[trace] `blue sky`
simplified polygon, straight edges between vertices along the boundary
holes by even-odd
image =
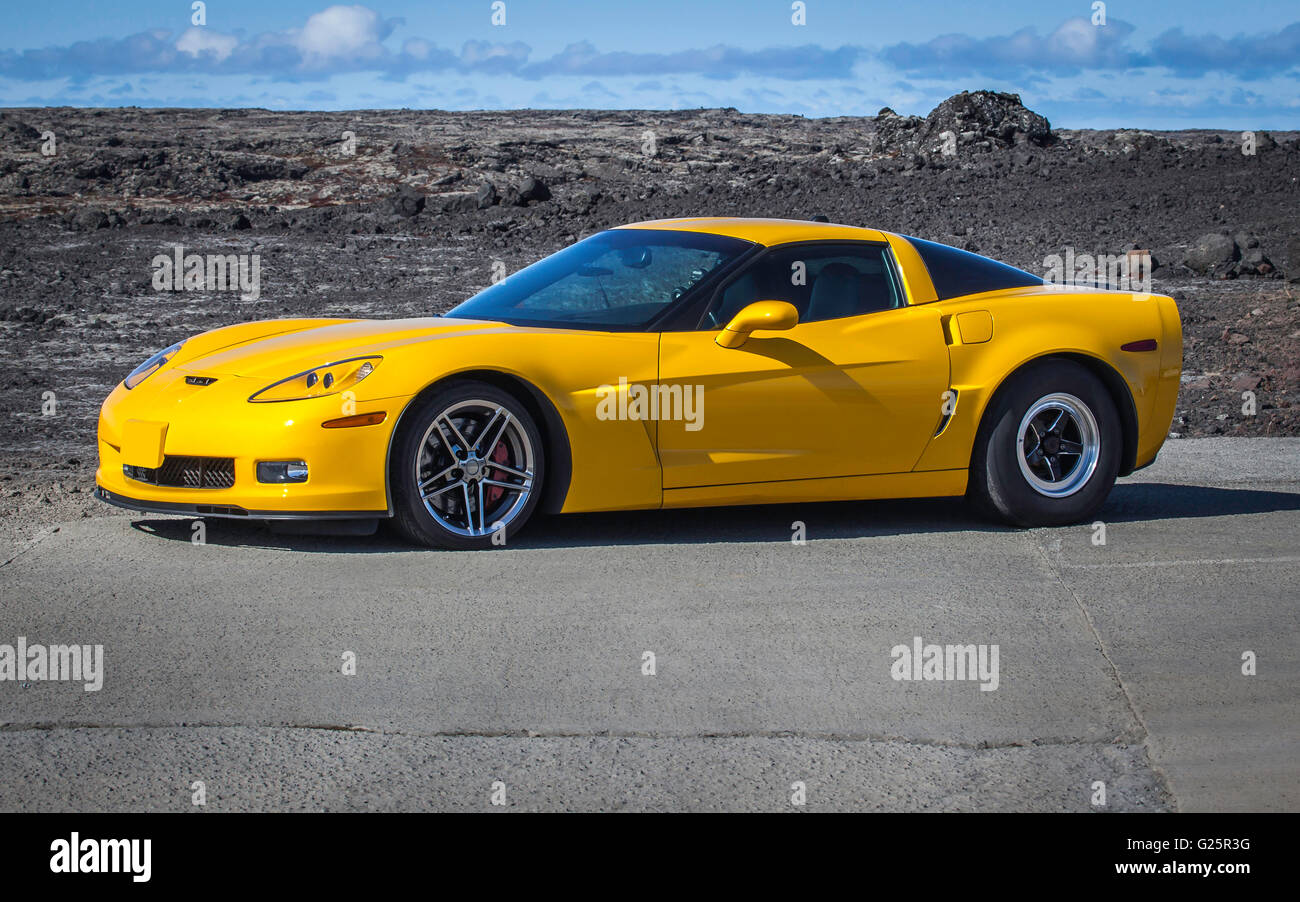
[[[505,24],[493,24],[494,0],[413,3],[402,0],[367,0],[358,4],[208,0],[203,25],[194,25],[191,2],[47,0],[8,7],[0,52],[0,106],[252,106],[279,109],[434,108],[450,109],[735,107],[748,112],[779,112],[818,116],[873,114],[882,106],[920,115],[959,89],[1012,90],[1061,127],[1229,128],[1300,129],[1300,5],[1293,0],[1117,0],[1105,4],[1105,24],[1096,24],[1093,0],[985,3],[853,0],[803,0],[805,24],[795,25],[791,0],[503,0]]]

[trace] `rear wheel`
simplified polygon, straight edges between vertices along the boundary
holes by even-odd
[[[390,479],[393,487],[396,527],[407,538],[421,544],[459,549],[488,548],[502,543],[524,525],[538,503],[545,465],[544,450],[539,430],[524,405],[507,392],[487,383],[467,381],[448,385],[421,402],[406,415],[392,453]]]
[[[989,515],[1018,526],[1049,526],[1080,522],[1093,516],[1106,501],[1119,469],[1122,443],[1121,424],[1113,401],[1101,381],[1082,365],[1066,360],[1050,360],[1035,364],[1013,376],[983,419],[972,458],[968,496]]]

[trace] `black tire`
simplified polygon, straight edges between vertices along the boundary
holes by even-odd
[[[539,429],[524,404],[508,392],[482,381],[457,381],[436,390],[405,413],[390,454],[390,478],[394,508],[393,524],[404,537],[417,544],[461,550],[484,549],[502,546],[525,525],[540,499],[545,475],[545,450]],[[505,466],[532,474],[531,481],[504,471]],[[433,494],[426,505],[420,485]],[[493,410],[508,414],[509,419],[496,419]],[[516,489],[501,488],[501,483],[515,483]],[[479,497],[483,497],[483,515],[479,515]],[[493,431],[500,430],[500,436],[493,442]]]
[[[1103,383],[1083,365],[1064,359],[1048,359],[1020,370],[999,392],[992,407],[986,411],[973,448],[967,496],[985,515],[1021,527],[1065,525],[1090,520],[1104,504],[1118,474],[1122,450],[1122,426],[1113,400]],[[1046,427],[1063,411],[1061,434],[1056,435]]]

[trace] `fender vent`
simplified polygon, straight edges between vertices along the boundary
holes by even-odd
[[[951,388],[947,390],[951,393],[951,399],[945,398],[942,417],[933,436],[937,437],[943,433],[956,411],[959,395],[958,390]]]

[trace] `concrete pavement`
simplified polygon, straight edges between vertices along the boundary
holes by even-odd
[[[1171,440],[1155,466],[1121,482],[1102,514],[1106,544],[1093,526],[1015,532],[978,521],[958,502],[867,503],[594,515],[538,520],[508,548],[474,554],[415,550],[389,539],[276,536],[254,525],[208,521],[205,545],[193,545],[189,519],[115,515],[58,526],[0,566],[0,642],[103,644],[106,673],[100,692],[62,681],[0,682],[0,810],[190,810],[193,780],[204,781],[209,810],[488,809],[494,781],[505,783],[506,809],[788,810],[801,782],[809,810],[1094,810],[1095,781],[1106,782],[1106,810],[1300,810],[1300,617],[1300,439]],[[926,643],[999,646],[998,688],[982,692],[977,681],[895,681],[891,649],[919,637]],[[792,522],[806,524],[807,544],[791,544]],[[1242,675],[1242,653],[1255,653],[1257,675]],[[355,655],[356,675],[343,673],[347,653]]]

